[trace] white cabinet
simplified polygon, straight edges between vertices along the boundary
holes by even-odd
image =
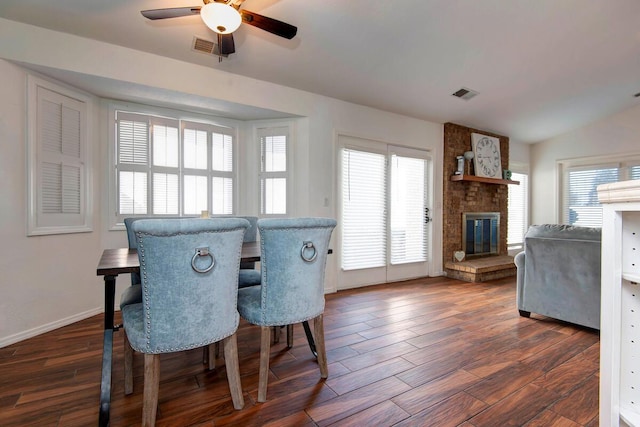
[[[640,180],[633,180],[598,186],[599,199],[603,206],[602,251],[602,279],[600,361],[600,426],[640,426]]]

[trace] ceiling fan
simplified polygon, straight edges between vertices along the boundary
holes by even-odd
[[[292,39],[297,33],[297,27],[284,22],[239,8],[245,0],[203,0],[204,6],[182,7],[144,10],[140,13],[148,19],[153,20],[172,18],[195,15],[200,15],[206,25],[218,35],[219,52],[223,57],[236,52],[232,33],[243,23],[248,24],[268,32],[287,39]]]

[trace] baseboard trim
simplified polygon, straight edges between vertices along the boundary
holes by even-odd
[[[104,312],[104,310],[101,306],[100,308],[96,308],[61,319],[15,334],[0,338],[0,348],[13,344],[59,328],[93,316]]]

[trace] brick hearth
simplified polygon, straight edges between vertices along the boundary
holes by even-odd
[[[448,277],[471,282],[480,282],[512,276],[516,274],[516,269],[512,256],[490,256],[482,257],[460,262],[450,261],[445,263]]]

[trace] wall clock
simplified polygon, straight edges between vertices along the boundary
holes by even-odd
[[[472,147],[474,154],[474,167],[476,176],[502,179],[502,172],[500,150],[500,144],[498,138],[486,136],[481,134],[472,133]]]

